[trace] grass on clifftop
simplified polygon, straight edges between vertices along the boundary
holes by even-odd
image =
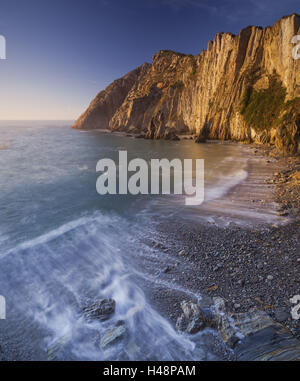
[[[285,103],[286,91],[281,82],[274,76],[270,77],[269,88],[257,91],[251,86],[247,87],[243,97],[240,111],[244,118],[247,124],[258,130],[262,130],[269,129],[278,124],[280,115],[285,108],[286,104]]]

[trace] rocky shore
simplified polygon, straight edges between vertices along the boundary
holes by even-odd
[[[267,148],[254,148],[258,155],[264,155],[265,165],[275,161],[275,167],[279,169],[262,181],[271,186],[271,196],[277,206],[275,212],[279,218],[285,219],[285,223],[271,224],[267,223],[259,226],[242,226],[232,223],[224,227],[209,223],[190,221],[183,219],[170,219],[167,224],[162,223],[156,227],[158,234],[156,241],[147,242],[160,257],[158,276],[161,285],[150,291],[148,296],[159,311],[180,327],[178,317],[182,316],[182,301],[198,305],[200,294],[206,304],[209,299],[209,308],[213,307],[213,300],[221,298],[228,315],[253,322],[254,326],[262,324],[265,333],[260,330],[255,336],[258,340],[255,345],[250,341],[247,346],[254,346],[247,355],[240,353],[240,359],[255,359],[256,347],[263,346],[272,352],[276,347],[284,352],[289,345],[294,357],[294,347],[299,358],[300,332],[300,319],[293,318],[291,312],[294,305],[290,300],[296,295],[300,295],[300,253],[299,249],[300,227],[299,209],[300,199],[300,157],[279,157]],[[204,326],[217,326],[213,320]],[[282,332],[282,337],[274,337],[275,332]],[[162,284],[177,285],[173,289]],[[249,192],[249,205],[253,201]],[[268,341],[273,342],[273,346],[269,347]],[[260,315],[262,322],[256,322]],[[267,322],[268,329],[262,321]],[[264,353],[260,353],[263,360]]]
[[[293,337],[290,331],[280,324],[276,322],[265,312],[252,307],[247,313],[233,313],[227,310],[225,300],[219,297],[210,298],[206,297],[196,304],[184,301],[181,303],[182,315],[178,318],[176,326],[179,332],[192,335],[204,330],[206,328],[212,328],[217,331],[229,348],[233,350],[235,360],[256,361],[292,361],[300,359],[300,341]]]

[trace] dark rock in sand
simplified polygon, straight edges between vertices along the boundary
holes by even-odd
[[[264,361],[269,360],[273,361],[296,360],[300,360],[300,341],[293,337],[292,333],[282,325],[276,322],[268,315],[263,311],[253,309],[245,313],[233,314],[225,310],[225,301],[221,298],[214,298],[215,309],[218,323],[218,331],[227,345],[234,349],[238,361]]]
[[[269,360],[273,361],[300,360],[300,341],[293,337],[292,333],[282,325],[276,322],[268,315],[263,311],[257,310],[254,308],[245,313],[232,313],[226,310],[225,301],[219,297],[214,297],[212,307],[208,309],[203,308],[198,304],[184,301],[180,304],[184,313],[178,318],[176,326],[179,331],[194,334],[207,327],[215,328],[228,347],[234,349],[237,360],[244,361],[262,361]],[[283,320],[286,316],[280,315]]]
[[[285,310],[282,308],[278,308],[278,309],[274,311],[276,321],[280,322],[281,323],[285,322],[287,320],[291,317],[290,313],[289,313]]]
[[[176,325],[177,330],[181,332],[185,332],[190,334],[194,334],[208,327],[214,327],[216,324],[215,318],[213,314],[210,310],[206,308],[202,308],[199,304],[197,304],[190,302],[184,301],[181,303],[181,307],[184,313],[178,318]]]
[[[96,302],[84,308],[83,307],[83,311],[85,316],[88,320],[96,319],[102,321],[108,320],[114,313],[115,311],[115,301],[112,299],[103,299],[101,300]]]

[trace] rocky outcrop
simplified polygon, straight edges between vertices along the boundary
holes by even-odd
[[[245,313],[232,313],[226,310],[224,298],[216,297],[211,302],[210,307],[204,306],[201,301],[197,304],[185,301],[181,303],[183,314],[178,318],[176,326],[179,332],[184,332],[188,334],[194,334],[206,328],[215,328],[226,344],[233,349],[237,360],[240,361],[291,361],[300,360],[300,341],[295,338],[288,329],[272,320],[264,311],[253,309]]]
[[[198,332],[203,329],[208,327],[215,328],[216,326],[216,321],[215,317],[209,308],[204,308],[198,304],[193,303],[185,301],[181,302],[181,307],[184,313],[177,319],[176,327],[179,332],[185,332],[189,334],[193,334]]]
[[[103,91],[102,91],[93,99],[88,108],[78,119],[72,128],[85,129],[104,129],[108,127],[109,123],[113,116],[122,104],[132,87],[137,81],[140,74],[149,65],[145,64],[140,67],[130,72],[122,78],[116,80]]]
[[[197,142],[203,142],[207,139],[225,139],[270,144],[285,152],[300,153],[300,59],[296,60],[292,56],[293,47],[292,40],[294,35],[300,34],[300,15],[293,14],[278,21],[271,27],[264,28],[251,26],[244,29],[236,36],[229,33],[218,33],[214,40],[209,42],[207,50],[196,56],[182,54],[170,51],[159,51],[153,58],[152,64],[146,64],[115,82],[97,96],[88,109],[75,124],[76,128],[108,128],[112,130],[141,133],[152,139],[166,138],[180,134],[197,134]]]
[[[100,321],[104,321],[109,319],[114,313],[115,312],[115,308],[116,302],[112,299],[102,299],[102,300],[94,302],[94,303],[83,308],[84,316],[85,314],[86,319],[90,321],[94,319],[96,319]]]

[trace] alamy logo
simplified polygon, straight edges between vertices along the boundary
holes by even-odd
[[[0,35],[0,59],[5,60],[6,58],[6,40],[4,36]]]
[[[6,300],[4,296],[0,295],[0,320],[6,319]]]
[[[290,299],[290,301],[292,304],[296,304],[293,308],[292,306],[291,312],[292,318],[295,320],[299,320],[300,318],[300,295],[295,295],[294,297]]]
[[[184,159],[183,162],[179,159],[174,159],[170,161],[167,159],[150,159],[150,172],[147,160],[139,158],[135,158],[128,163],[127,151],[119,151],[119,162],[117,166],[112,159],[102,159],[97,162],[96,172],[103,172],[98,178],[96,184],[97,192],[101,195],[109,194],[114,195],[118,194],[124,195],[129,193],[133,195],[142,194],[146,195],[151,194],[155,195],[162,194],[171,194],[171,169],[173,172],[173,194],[183,194],[194,197],[185,197],[185,204],[190,206],[195,205],[200,205],[204,200],[204,159],[195,159],[195,169],[193,169],[193,159]],[[135,172],[129,178],[128,177],[128,172]],[[117,177],[117,167],[120,175]],[[117,187],[117,179],[118,177],[118,190]]]
[[[296,60],[300,58],[300,35],[295,35],[294,37],[293,35],[292,42],[294,44],[298,44],[293,48],[292,52],[292,58]]]

